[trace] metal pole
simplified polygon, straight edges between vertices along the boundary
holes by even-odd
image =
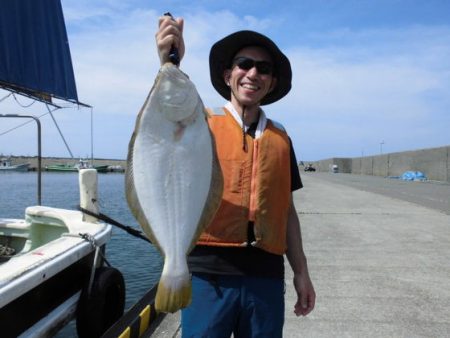
[[[41,150],[41,126],[40,121],[37,117],[29,115],[7,114],[0,114],[0,117],[15,118],[29,118],[34,119],[37,124],[38,137],[37,141],[38,145],[38,152],[37,177],[37,204],[41,206],[41,165],[42,161]]]
[[[93,143],[93,108],[91,107],[90,115],[91,123],[91,165],[94,166]]]

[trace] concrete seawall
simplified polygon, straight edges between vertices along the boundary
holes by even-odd
[[[309,163],[313,163],[318,171],[324,172],[329,171],[332,165],[338,165],[339,172],[346,173],[381,176],[400,176],[407,171],[419,171],[425,174],[428,179],[439,181],[450,182],[450,160],[449,156],[450,150],[450,146],[444,146],[444,147],[424,149],[411,151],[392,153],[374,156],[350,158],[332,158]]]

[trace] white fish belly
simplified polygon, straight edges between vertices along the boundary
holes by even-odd
[[[174,140],[177,124],[163,119],[155,118],[154,114],[144,114],[141,123],[141,129],[135,138],[133,161],[134,182],[135,190],[143,212],[151,227],[151,231],[156,239],[158,245],[165,255],[169,265],[176,264],[177,259],[184,259],[196,233],[200,218],[208,196],[211,184],[213,153],[211,136],[202,111],[195,121],[184,129],[179,140]]]

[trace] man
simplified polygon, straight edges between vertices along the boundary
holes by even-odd
[[[294,285],[298,296],[294,311],[298,315],[307,315],[315,306],[315,292],[309,276],[306,259],[303,251],[300,226],[292,196],[292,191],[299,189],[302,185],[291,141],[282,126],[266,117],[261,105],[270,104],[284,97],[290,91],[292,74],[289,60],[269,38],[253,31],[241,31],[230,35],[214,44],[210,53],[210,73],[213,86],[228,102],[223,108],[209,110],[211,117],[208,122],[215,139],[219,160],[224,177],[224,190],[221,204],[213,220],[203,233],[188,260],[192,275],[193,297],[191,305],[182,311],[182,337],[229,337],[233,333],[235,337],[281,337],[284,320],[284,253],[294,272]],[[169,61],[169,54],[172,47],[178,48],[180,59],[184,56],[183,19],[160,18],[156,39],[161,65]]]

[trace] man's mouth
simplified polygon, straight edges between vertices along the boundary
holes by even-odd
[[[260,89],[260,87],[252,84],[244,83],[240,85],[245,89],[251,90],[255,91]]]

